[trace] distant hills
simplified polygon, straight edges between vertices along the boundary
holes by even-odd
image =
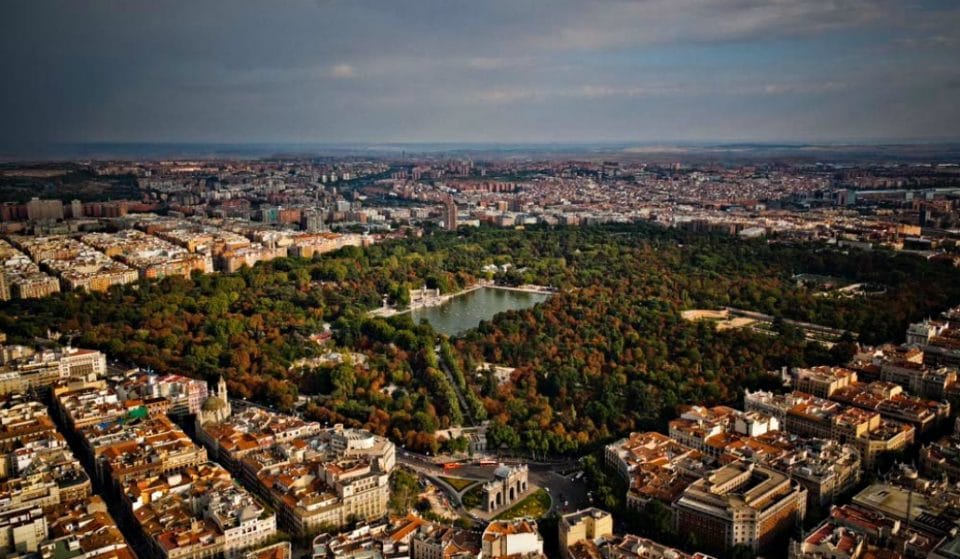
[[[904,162],[911,163],[934,162],[960,162],[960,142],[846,143],[709,143],[703,142],[673,143],[611,142],[607,143],[266,143],[68,143],[41,145],[0,146],[0,161],[104,160],[209,159],[251,159],[341,157],[413,158],[420,157],[464,157],[494,159],[507,159],[511,158],[640,160],[652,162],[668,161],[741,163],[750,161],[777,160],[796,162],[865,163]]]

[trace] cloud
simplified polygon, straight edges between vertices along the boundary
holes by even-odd
[[[841,91],[848,88],[850,85],[844,82],[832,81],[824,82],[799,82],[771,83],[763,86],[763,92],[769,95],[802,94],[820,94]]]
[[[524,89],[494,89],[478,91],[472,97],[474,100],[485,103],[494,103],[498,104],[507,103],[512,103],[520,101],[527,101],[548,96],[550,92],[534,89]]]
[[[341,63],[333,66],[331,70],[330,75],[335,78],[340,78],[344,79],[356,77],[356,71],[354,67],[348,64]]]
[[[472,57],[466,62],[467,67],[479,70],[497,70],[530,67],[534,62],[533,58],[528,56],[522,56],[518,57]]]
[[[838,30],[846,30],[898,21],[910,21],[900,3],[893,0],[806,0],[799,2],[788,0],[645,0],[603,2],[604,9],[589,10],[582,13],[568,12],[568,18],[552,22],[553,28],[532,37],[532,43],[541,47],[580,50],[623,48],[655,44],[700,43],[746,41],[767,38],[807,37]]]
[[[949,48],[957,46],[958,41],[957,37],[952,37],[944,35],[934,35],[930,36],[911,36],[898,38],[893,41],[893,46],[911,49]]]
[[[250,0],[135,0],[80,3],[70,0],[13,1],[0,20],[0,70],[12,87],[0,88],[0,143],[85,140],[206,141],[477,140],[633,138],[656,140],[668,134],[695,140],[710,136],[727,138],[956,135],[960,127],[960,108],[950,84],[960,66],[960,5],[946,0],[587,0],[500,0],[454,3],[447,0],[331,0],[266,4]]]
[[[837,81],[815,82],[737,83],[723,85],[691,82],[681,83],[652,83],[641,85],[587,84],[558,87],[499,88],[475,91],[468,99],[474,102],[492,104],[503,104],[537,102],[548,103],[556,99],[599,100],[617,98],[627,99],[636,98],[718,96],[797,95],[817,95],[840,91],[848,88],[849,84]]]

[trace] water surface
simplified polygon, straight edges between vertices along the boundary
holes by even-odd
[[[412,320],[418,324],[422,318],[426,318],[436,331],[453,336],[475,327],[483,320],[490,320],[495,314],[509,310],[518,310],[528,308],[549,298],[551,294],[525,292],[483,287],[453,298],[442,305],[416,309],[411,312]]]

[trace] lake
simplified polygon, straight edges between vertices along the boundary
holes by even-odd
[[[483,287],[453,298],[442,305],[411,310],[412,321],[419,323],[422,318],[426,318],[436,331],[453,336],[475,327],[483,320],[488,320],[498,313],[510,310],[516,310],[528,308],[548,299],[551,295],[547,293],[535,293]]]

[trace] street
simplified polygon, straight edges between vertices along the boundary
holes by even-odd
[[[575,471],[565,476],[557,472],[550,466],[539,464],[530,464],[528,478],[532,488],[543,488],[551,495],[552,504],[550,512],[564,512],[581,508],[587,505],[587,489],[582,480],[574,481]],[[455,469],[445,470],[434,462],[430,457],[399,448],[397,462],[408,467],[420,474],[429,476],[437,482],[438,486],[446,491],[453,505],[462,508],[460,493],[439,478],[450,477],[487,481],[493,478],[493,472],[499,464],[482,465],[474,463],[467,463]]]

